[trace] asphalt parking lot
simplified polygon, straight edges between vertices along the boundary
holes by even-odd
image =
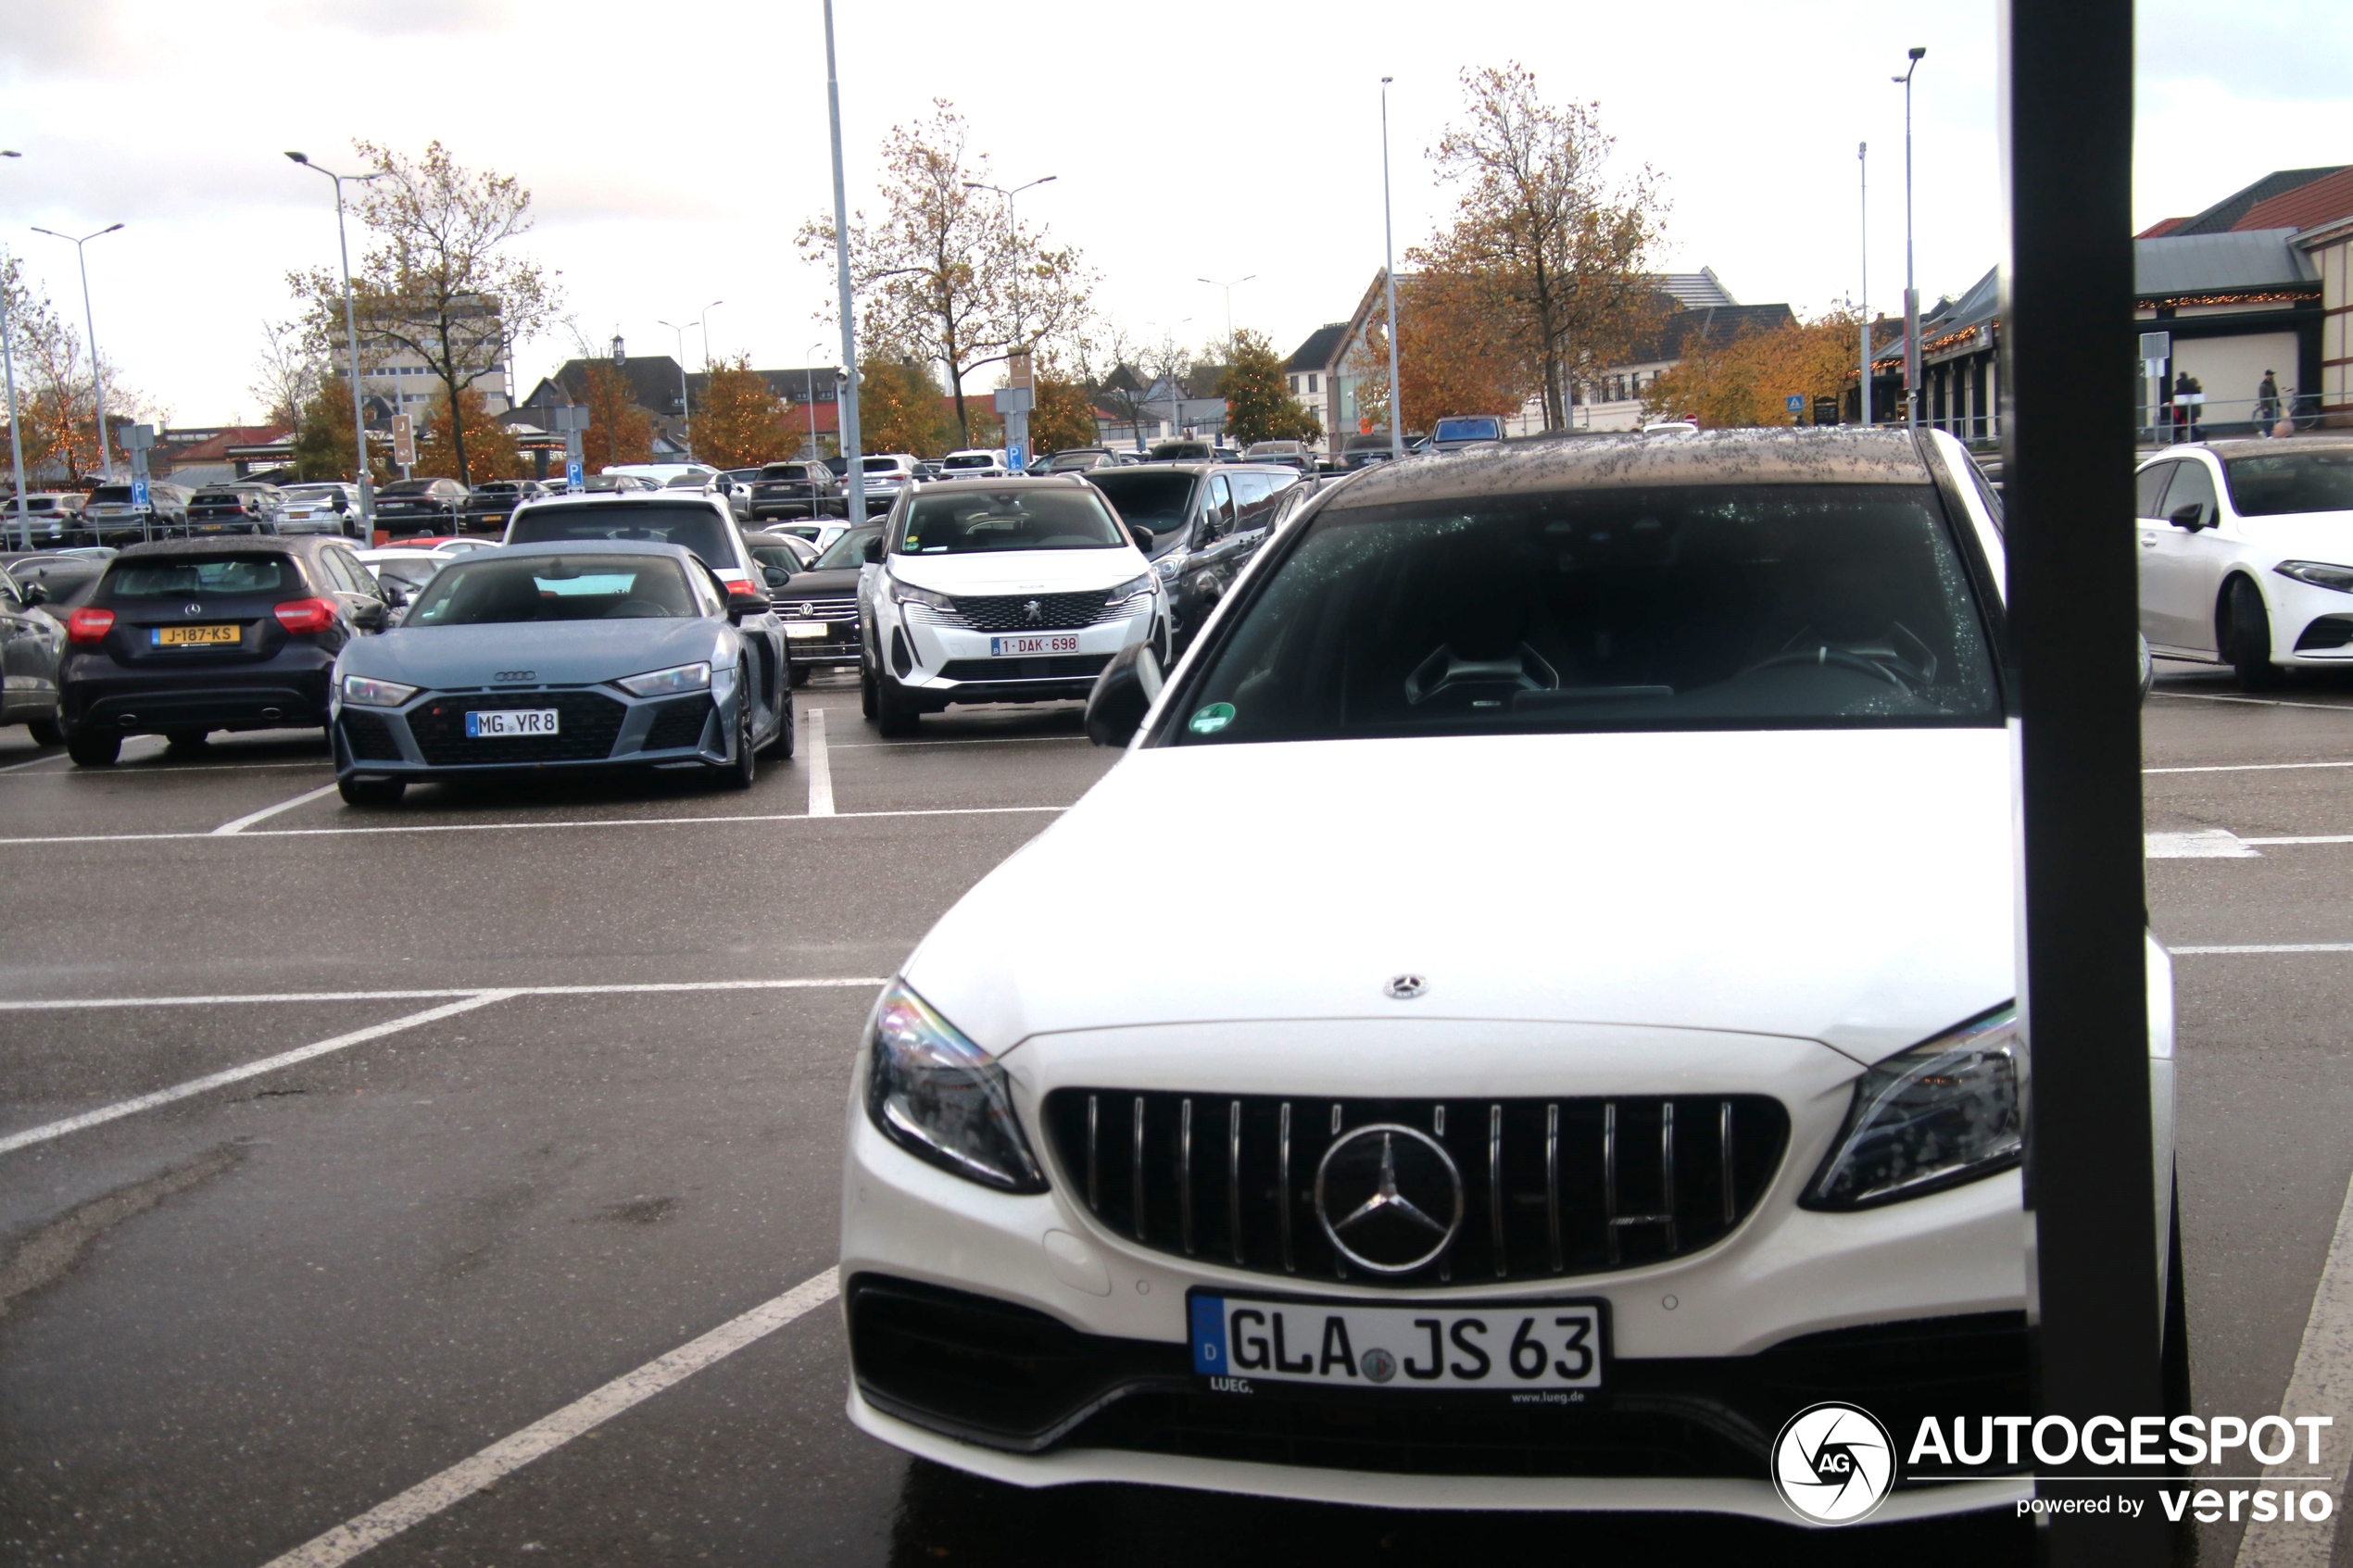
[[[848,1425],[841,1332],[830,1298],[847,1071],[873,991],[956,897],[1078,797],[1114,759],[1086,744],[1075,706],[951,712],[889,744],[859,719],[854,686],[824,678],[803,691],[800,754],[738,795],[679,781],[415,791],[390,811],[344,808],[314,736],[226,737],[187,758],[134,741],[117,770],[88,773],[0,730],[0,829],[12,898],[0,987],[0,1562],[226,1565],[433,1562],[1150,1563],[1620,1560],[2028,1562],[2032,1534],[2007,1517],[1811,1535],[1765,1526],[1637,1517],[1484,1519],[1291,1505],[1110,1486],[1024,1494],[910,1461]],[[2199,1405],[2249,1414],[2279,1408],[2353,1171],[2353,684],[2307,682],[2257,703],[2209,673],[2167,670],[2145,714],[2151,919],[2178,950],[2182,1193]],[[1168,822],[1138,824],[1137,918],[1149,937],[1149,893]],[[2200,1561],[2231,1562],[2236,1531],[2208,1530]]]

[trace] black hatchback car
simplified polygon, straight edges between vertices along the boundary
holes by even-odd
[[[274,532],[283,499],[275,486],[262,483],[242,481],[205,486],[190,497],[182,514],[190,536],[212,534],[260,534]]]
[[[785,461],[767,464],[750,484],[750,519],[756,521],[773,518],[810,518],[839,512],[842,483],[823,461]]]
[[[212,730],[322,728],[329,722],[329,673],[339,651],[356,636],[384,629],[389,607],[373,579],[343,541],[321,537],[169,541],[132,546],[112,558],[90,597],[67,617],[67,650],[59,670],[60,714],[69,755],[82,767],[110,766],[127,734],[163,734],[177,746],[199,745]]]
[[[455,534],[461,532],[471,494],[466,486],[452,478],[396,480],[376,491],[375,513],[377,529],[390,539]]]

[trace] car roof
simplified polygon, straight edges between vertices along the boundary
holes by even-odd
[[[1528,494],[1568,488],[1629,488],[1662,485],[1931,483],[1931,471],[1910,433],[1898,430],[1783,429],[1706,432],[1664,439],[1633,433],[1567,440],[1534,439],[1473,446],[1449,453],[1414,457],[1367,467],[1348,486],[1346,505],[1352,508],[1450,498]]]
[[[685,546],[666,542],[644,540],[575,540],[524,543],[495,546],[491,549],[471,553],[458,558],[468,565],[478,559],[564,555],[662,555],[686,562],[698,562],[701,558]]]
[[[1082,474],[1036,475],[1010,474],[965,479],[944,478],[925,485],[917,494],[918,498],[944,493],[978,492],[1000,493],[1009,490],[1030,490],[1068,491],[1074,479],[1084,480]]]
[[[309,555],[327,546],[344,544],[339,537],[312,535],[237,535],[139,543],[124,547],[116,558],[170,557],[197,558],[265,552]]]
[[[2298,452],[2353,454],[2353,440],[2303,437],[2286,438],[2251,438],[2203,442],[2161,449],[2150,454],[2144,462],[2189,451],[2204,450],[2223,458],[2266,456],[2279,456]]]

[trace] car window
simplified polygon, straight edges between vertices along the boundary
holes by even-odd
[[[2168,518],[2193,503],[2199,507],[2199,527],[2211,526],[2217,518],[2218,496],[2211,474],[2203,464],[2195,460],[2185,460],[2175,465],[2178,470],[2167,490],[2162,503]]]
[[[330,573],[338,580],[339,585],[349,591],[371,596],[379,596],[374,580],[349,552],[338,548],[321,551],[321,558]]]
[[[1173,707],[1169,744],[1299,740],[1516,730],[1593,731],[2001,724],[2004,714],[1982,621],[1934,489],[1925,485],[1782,485],[1604,489],[1325,510],[1315,516],[1202,662]]]
[[[507,542],[511,544],[606,539],[675,544],[689,549],[716,568],[734,569],[739,562],[728,541],[736,525],[707,503],[673,501],[639,504],[579,504],[535,508],[518,517],[510,527]]]
[[[922,495],[907,508],[895,553],[922,556],[1006,551],[1116,548],[1129,542],[1096,494],[1075,487],[989,490],[974,486],[951,495]]]
[[[865,564],[864,551],[867,543],[880,535],[883,530],[877,525],[850,529],[837,537],[814,563],[811,570],[823,571],[855,569]]]
[[[439,573],[444,562],[429,555],[384,558],[366,563],[367,568],[381,581],[387,579],[412,592],[431,582]]]
[[[1129,472],[1109,470],[1088,471],[1087,478],[1097,490],[1108,497],[1123,520],[1150,530],[1156,535],[1155,546],[1173,545],[1184,523],[1195,483],[1194,475],[1178,471],[1145,470]]]
[[[2136,475],[2136,516],[2145,519],[2161,519],[2165,514],[2159,509],[2164,490],[2179,463],[2163,462],[2150,465]]]
[[[2353,448],[2339,447],[2334,449],[2228,458],[2223,465],[2233,508],[2241,517],[2353,510]]]
[[[302,586],[290,560],[279,554],[256,554],[195,558],[121,558],[110,563],[102,592],[110,599],[156,598],[201,594],[248,594],[271,592]]]
[[[631,619],[690,619],[705,613],[676,560],[664,557],[597,553],[575,556],[504,557],[450,565],[435,576],[404,621],[405,627]]]
[[[0,575],[0,610],[13,610],[21,608],[21,602],[12,582]]]

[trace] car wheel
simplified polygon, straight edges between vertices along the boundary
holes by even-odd
[[[780,716],[776,734],[770,741],[766,755],[779,760],[788,760],[794,756],[797,743],[797,710],[787,693]]]
[[[27,726],[31,737],[36,745],[46,747],[59,746],[65,742],[65,733],[59,721],[54,717],[29,721]]]
[[[2226,597],[2225,636],[2221,642],[2225,659],[2234,668],[2242,691],[2274,690],[2284,682],[2284,672],[2271,661],[2270,621],[2259,591],[2252,582],[2243,576],[2233,578]]]
[[[201,749],[207,746],[208,739],[208,731],[197,728],[180,728],[164,732],[170,748],[178,751],[190,751]]]
[[[860,670],[862,717],[870,721],[876,720],[878,716],[877,683],[875,673],[862,656]]]
[[[881,734],[887,737],[900,737],[917,734],[923,710],[905,696],[898,683],[887,676],[881,676],[877,683],[876,716]]]
[[[754,745],[752,689],[749,668],[740,668],[737,676],[736,715],[733,761],[719,769],[723,784],[730,789],[748,790],[755,784],[758,766]]]
[[[69,754],[75,764],[82,767],[110,767],[118,760],[122,738],[119,734],[69,734],[66,742]]]
[[[338,794],[347,805],[361,808],[395,807],[403,798],[407,781],[400,779],[362,779],[346,777],[337,780]]]
[[[803,664],[796,664],[791,668],[790,684],[795,689],[807,685],[813,672],[812,667]]]

